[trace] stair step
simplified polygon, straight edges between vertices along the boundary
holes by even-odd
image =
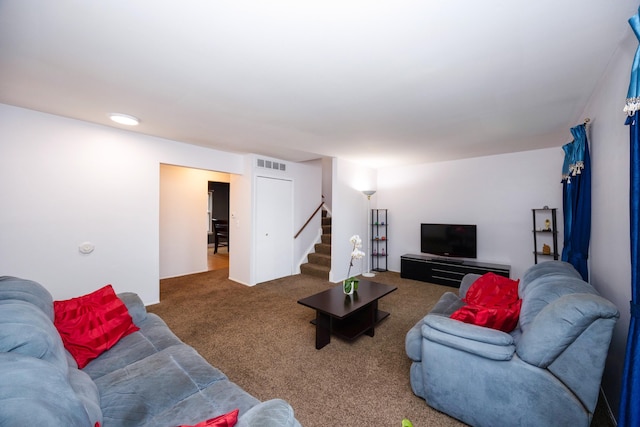
[[[324,280],[329,280],[329,276],[331,265],[331,228],[332,220],[327,211],[323,209],[322,212],[322,228],[321,243],[315,244],[315,253],[308,254],[308,263],[302,264],[300,267],[301,273],[320,278]]]
[[[330,267],[331,265],[331,256],[330,254],[318,253],[309,253],[308,256],[308,260],[310,264],[312,264]]]
[[[314,264],[307,263],[300,266],[301,272],[302,274],[306,274],[326,280],[329,280],[329,275],[330,267],[323,266]]]
[[[331,254],[331,244],[319,243],[315,244],[314,248],[316,253],[320,253],[325,254],[330,256]]]

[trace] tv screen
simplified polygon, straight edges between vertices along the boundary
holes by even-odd
[[[476,225],[443,224],[421,223],[421,252],[441,256],[465,258],[476,258],[477,254],[477,234]]]

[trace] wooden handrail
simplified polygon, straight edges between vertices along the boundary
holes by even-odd
[[[311,221],[315,215],[324,205],[324,201],[323,200],[320,204],[307,220],[300,230],[295,234],[294,239],[296,239],[302,232]]]

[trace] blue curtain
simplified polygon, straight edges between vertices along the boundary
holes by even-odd
[[[584,280],[588,282],[588,270],[587,263],[590,239],[591,219],[591,177],[590,158],[585,123],[570,129],[574,140],[563,147],[565,158],[563,166],[563,202],[564,224],[564,244],[561,259],[572,264],[581,275]]]
[[[638,281],[640,270],[640,208],[640,159],[638,119],[639,100],[638,95],[640,73],[638,71],[640,60],[640,47],[636,52],[632,67],[626,105],[624,109],[629,115],[626,124],[630,126],[630,222],[631,284],[630,321],[627,339],[626,353],[622,381],[621,398],[619,412],[618,426],[624,426],[628,427],[640,425],[640,374],[639,328],[640,308],[638,304],[640,300]],[[637,38],[640,39],[640,16],[637,14],[628,20]]]

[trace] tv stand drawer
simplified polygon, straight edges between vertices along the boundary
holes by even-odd
[[[510,277],[510,266],[506,265],[464,260],[455,260],[455,262],[451,262],[445,259],[422,255],[407,254],[401,257],[401,277],[404,278],[455,287],[459,287],[463,277],[467,274],[472,273],[481,275],[490,272],[506,277]]]

